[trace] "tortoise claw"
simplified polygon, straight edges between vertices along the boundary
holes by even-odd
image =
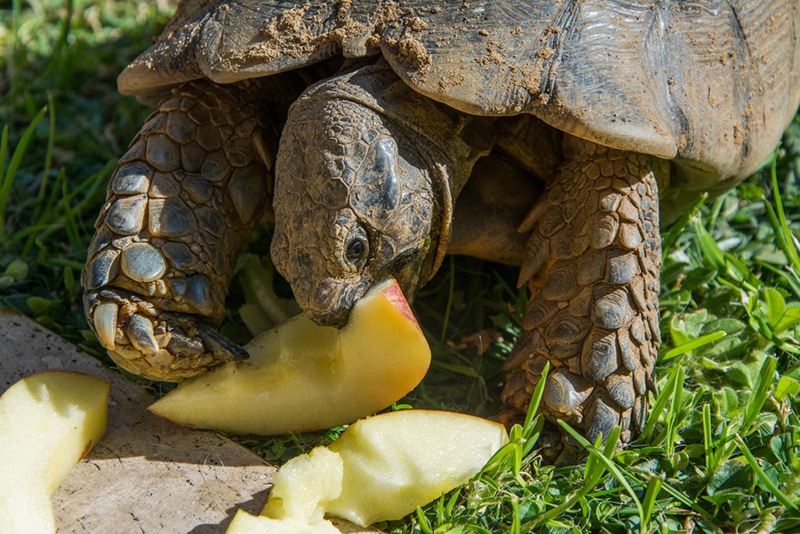
[[[560,368],[557,368],[551,372],[546,381],[543,398],[545,404],[554,411],[564,413],[571,413],[584,403],[588,399],[592,392],[592,386],[591,382],[578,375],[571,373]]]
[[[119,307],[115,302],[107,302],[96,306],[94,314],[94,329],[102,346],[109,350],[115,350],[115,340],[118,317]]]
[[[152,321],[145,317],[140,315],[132,315],[125,328],[125,332],[134,347],[147,356],[153,356],[157,354],[159,350],[159,346],[154,334],[154,329]]]
[[[87,321],[110,356],[119,366],[130,372],[152,380],[177,382],[202,373],[223,362],[247,358],[248,354],[243,348],[219,333],[205,318],[190,314],[159,310],[133,293],[118,288],[106,288],[99,291],[88,292],[85,299]]]
[[[244,348],[225,337],[217,329],[201,323],[197,325],[198,335],[202,340],[207,351],[212,353],[220,359],[230,361],[241,360],[249,358],[249,354]]]

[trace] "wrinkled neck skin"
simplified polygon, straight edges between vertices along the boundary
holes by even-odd
[[[475,160],[488,152],[494,137],[490,126],[484,119],[468,117],[414,92],[381,60],[376,63],[322,81],[308,88],[292,106],[281,140],[276,165],[274,203],[275,231],[270,252],[277,270],[288,280],[301,307],[316,323],[340,327],[346,324],[352,305],[374,285],[394,276],[410,301],[416,292],[435,273],[447,248],[454,201],[468,178]]]

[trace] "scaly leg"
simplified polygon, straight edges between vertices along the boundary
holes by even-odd
[[[86,318],[113,359],[123,368],[135,374],[157,380],[178,381],[201,372],[227,359],[245,357],[247,353],[217,332],[225,313],[224,301],[240,247],[268,205],[272,181],[271,171],[280,125],[268,115],[269,89],[263,82],[248,82],[222,87],[204,80],[182,85],[161,103],[132,142],[109,183],[107,200],[96,223],[96,233],[90,245],[83,277]]]
[[[529,283],[532,296],[524,320],[524,331],[507,362],[506,369],[514,369],[502,395],[507,408],[504,418],[526,411],[534,388],[548,360],[551,365],[544,393],[542,411],[550,420],[562,419],[580,428],[590,441],[620,425],[625,443],[643,427],[647,413],[647,393],[654,390],[653,371],[660,340],[658,317],[658,301],[661,258],[658,212],[658,185],[650,157],[611,149],[569,136],[564,143],[565,163],[528,216],[520,231],[532,231],[527,246],[527,257],[521,269],[520,284]]]

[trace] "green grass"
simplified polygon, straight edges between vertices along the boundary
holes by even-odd
[[[392,532],[800,532],[800,376],[798,332],[800,321],[800,179],[800,121],[794,120],[772,164],[731,193],[696,207],[671,229],[665,229],[661,324],[664,340],[658,363],[659,388],[645,433],[624,452],[585,444],[591,455],[584,465],[564,469],[543,465],[535,452],[542,421],[535,417],[512,431],[512,440],[480,476],[404,520],[379,526]],[[0,304],[16,308],[101,359],[104,354],[83,320],[79,277],[87,243],[116,159],[150,110],[115,94],[114,79],[119,70],[143,48],[169,17],[169,9],[155,4],[45,0],[11,5],[0,0],[0,182]],[[425,381],[404,403],[488,415],[497,411],[503,361],[517,335],[527,296],[513,287],[514,271],[470,259],[450,260],[415,304],[432,345],[435,361]],[[279,462],[337,436],[333,432],[247,442],[267,458]],[[234,319],[225,332],[238,336],[244,330]],[[243,297],[238,289],[232,297],[234,309]]]

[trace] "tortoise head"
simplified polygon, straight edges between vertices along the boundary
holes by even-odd
[[[446,250],[452,210],[452,197],[455,181],[465,182],[478,153],[470,148],[467,154],[453,154],[442,146],[458,136],[452,117],[446,116],[429,99],[413,93],[386,65],[374,65],[312,85],[292,106],[282,134],[276,163],[274,202],[275,231],[271,252],[274,264],[291,285],[300,306],[317,323],[340,327],[346,323],[352,306],[373,285],[390,277],[397,279],[407,298],[412,299],[418,288],[432,276]],[[425,133],[435,130],[437,139]]]
[[[303,98],[293,107],[283,133],[277,159],[274,209],[275,227],[271,253],[276,267],[288,280],[301,307],[317,323],[340,327],[346,323],[351,307],[372,285],[389,277],[396,277],[408,299],[415,293],[427,263],[439,230],[436,223],[435,195],[427,169],[403,134],[386,126],[386,117],[360,103],[344,99]]]

